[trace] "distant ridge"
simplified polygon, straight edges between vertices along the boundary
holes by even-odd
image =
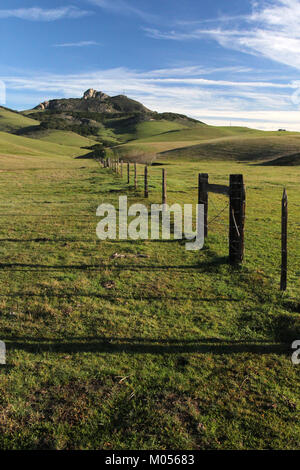
[[[112,97],[100,91],[91,88],[84,92],[82,98],[56,99],[42,102],[33,109],[38,110],[48,110],[68,112],[70,111],[75,112],[86,112],[109,113],[116,113],[120,112],[129,113],[134,113],[151,114],[152,112],[139,102],[129,98],[124,95],[119,95]]]
[[[226,127],[210,126],[187,116],[170,112],[160,113],[148,109],[141,104],[122,95],[113,97],[91,88],[84,92],[82,98],[50,100],[45,106],[38,105],[38,109],[19,112],[0,106],[0,155],[49,155],[52,151],[58,155],[84,156],[93,159],[101,155],[112,155],[115,151],[130,158],[136,158],[136,155],[150,155],[152,161],[153,155],[159,155],[159,158],[186,161],[235,161],[277,166],[292,166],[300,165],[300,145],[299,132],[266,132],[244,127]],[[78,111],[78,106],[97,107],[105,112],[85,111]],[[129,108],[135,111],[126,112]],[[64,112],[64,107],[70,110]]]

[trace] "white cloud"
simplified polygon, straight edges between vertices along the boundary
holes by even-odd
[[[201,28],[191,29],[192,24],[186,25],[181,23],[181,27],[177,30],[165,31],[161,31],[157,29],[147,28],[145,30],[148,36],[157,39],[180,40],[196,40],[208,36],[214,39],[224,47],[252,54],[264,56],[272,60],[295,68],[300,69],[300,31],[299,27],[300,21],[300,4],[299,0],[270,0],[267,2],[253,2],[253,13],[243,17],[234,17],[235,29],[231,25],[231,17],[221,17],[214,20],[215,26],[210,29],[205,29]],[[236,27],[237,20],[240,20],[240,28]],[[226,28],[223,24],[226,19],[228,24]]]
[[[147,22],[152,22],[157,20],[157,17],[154,15],[132,6],[127,2],[123,0],[87,0],[92,4],[104,9],[118,14],[125,15],[134,15],[139,17]]]
[[[89,15],[91,12],[83,10],[73,6],[67,6],[53,9],[44,9],[37,7],[28,8],[12,9],[4,9],[0,10],[0,19],[15,18],[26,20],[35,21],[53,21],[65,18],[72,18],[74,19]]]
[[[230,72],[235,74],[242,73],[249,73],[252,69],[247,67],[239,66],[211,67],[207,68],[199,66],[179,66],[173,67],[163,69],[159,69],[148,72],[151,77],[156,76],[162,77],[166,76],[177,77],[188,76],[188,77],[200,75],[207,75],[212,74],[218,72],[218,73],[223,72]]]
[[[300,113],[292,100],[293,92],[300,88],[299,83],[279,83],[256,81],[251,82],[239,80],[233,81],[227,81],[222,78],[210,80],[200,76],[209,70],[198,70],[199,76],[195,76],[197,66],[168,69],[141,72],[122,68],[110,69],[71,75],[47,74],[31,73],[26,76],[22,74],[10,76],[0,77],[6,84],[8,92],[8,106],[10,95],[14,95],[14,102],[18,103],[16,97],[31,96],[31,107],[47,99],[65,97],[81,97],[85,90],[92,87],[112,95],[125,93],[132,98],[140,101],[149,108],[160,112],[167,111],[182,113],[211,124],[228,125],[229,121],[241,125],[247,125],[263,129],[285,127],[292,130],[300,130]],[[221,78],[223,74],[222,68],[219,68]],[[193,75],[187,74],[189,69]],[[174,78],[171,73],[177,73]]]
[[[165,32],[154,28],[143,28],[143,29],[146,33],[146,35],[152,38],[157,39],[163,39],[174,40],[178,41],[185,40],[199,39],[204,36],[201,32],[199,35],[199,30],[190,31],[184,32],[186,31],[180,31],[174,30]]]
[[[54,44],[53,47],[63,47],[61,48],[70,47],[83,47],[96,46],[100,46],[101,44],[95,41],[80,41],[78,42],[68,43]]]

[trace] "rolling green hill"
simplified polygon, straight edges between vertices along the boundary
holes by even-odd
[[[263,165],[282,166],[296,166],[300,165],[300,153],[296,153],[296,154],[287,155],[282,157],[277,158],[273,160],[266,162],[263,163]]]
[[[196,124],[192,126],[177,125],[177,128],[171,129],[164,132],[158,132],[149,136],[145,133],[142,135],[138,135],[139,143],[173,141],[171,142],[184,141],[191,142],[189,141],[215,139],[225,137],[238,136],[246,134],[249,135],[263,135],[265,132],[243,127],[223,127],[211,126],[200,124]],[[144,123],[148,125],[152,123]]]
[[[70,131],[64,131],[48,129],[46,130],[37,128],[37,130],[23,134],[23,137],[35,139],[40,141],[53,143],[66,146],[79,147],[79,148],[93,146],[91,145],[97,144],[95,140],[85,137]]]
[[[32,110],[25,110],[23,114],[39,123],[39,127],[22,129],[20,132],[31,137],[38,137],[39,131],[47,129],[69,131],[94,139],[101,143],[106,147],[123,144],[131,140],[152,138],[155,136],[183,130],[191,131],[195,128],[207,127],[205,124],[183,115],[171,113],[159,113],[150,110],[138,102],[122,95],[111,97],[91,89],[86,91],[82,98],[53,100],[42,103]],[[173,140],[177,138],[176,134]]]
[[[293,153],[300,152],[300,134],[289,134],[280,135],[277,133],[262,133],[258,134],[237,136],[206,141],[202,143],[164,152],[160,155],[164,158],[180,159],[184,157],[190,159],[224,160],[247,161],[252,162],[274,160],[272,159],[284,157]]]
[[[0,155],[29,156],[39,155],[44,156],[54,155],[79,156],[88,153],[87,148],[95,144],[95,140],[80,135],[69,131],[63,131],[52,129],[41,129],[38,121],[27,117],[22,114],[0,106]]]
[[[29,168],[34,167],[37,162],[38,165],[55,166],[62,158],[64,161],[67,159],[73,160],[74,158],[88,154],[90,150],[68,145],[63,145],[46,141],[37,140],[19,136],[3,132],[0,132],[0,161],[1,169],[11,168],[13,164],[13,168]]]
[[[159,159],[189,159],[261,162],[274,161],[274,165],[299,165],[299,159],[297,155],[300,151],[300,133],[292,132],[268,132],[242,127],[211,126],[179,114],[169,113],[158,113],[145,108],[142,104],[124,96],[110,97],[100,92],[90,89],[81,98],[56,100],[42,103],[34,109],[20,113],[0,107],[0,131],[18,135],[19,139],[0,136],[0,150],[1,154],[22,155],[36,155],[39,151],[43,155],[53,154],[71,156],[81,156],[88,153],[92,157],[91,147],[100,144],[109,156],[115,146],[118,154],[124,158],[138,160],[139,154],[143,155],[141,161],[153,161],[158,154]]]
[[[22,114],[10,110],[0,106],[0,131],[7,132],[15,132],[23,128],[30,127],[34,126],[35,127],[40,124],[36,121],[22,115]]]

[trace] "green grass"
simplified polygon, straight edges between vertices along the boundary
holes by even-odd
[[[27,138],[3,132],[0,132],[0,149],[1,167],[4,168],[16,165],[20,168],[21,167],[36,166],[36,158],[40,162],[40,158],[43,157],[43,164],[53,164],[53,158],[48,159],[53,156],[55,160],[58,160],[67,157],[71,158],[79,156],[83,156],[90,152],[89,150],[76,147],[72,147],[68,145],[62,145],[55,143]]]
[[[170,132],[159,133],[159,135],[148,136],[141,136],[139,139],[140,142],[163,142],[168,141],[172,142],[183,141],[203,141],[211,139],[215,139],[225,137],[237,136],[246,135],[260,135],[264,133],[262,131],[252,130],[247,128],[233,127],[223,127],[200,125],[194,125],[196,126],[180,129],[176,129],[168,131]]]
[[[300,151],[300,135],[298,134],[288,136],[284,135],[274,135],[267,134],[259,137],[255,136],[251,137],[246,136],[225,138],[221,139],[216,139],[180,149],[176,149],[166,154],[165,157],[175,158],[186,157],[203,160],[208,159],[223,160],[228,161],[232,160],[241,161],[249,161],[256,162],[270,160],[292,154]]]
[[[26,127],[39,125],[40,124],[36,121],[16,112],[13,112],[0,106],[0,131],[7,132],[14,132]]]
[[[181,122],[160,120],[161,121],[150,121],[139,123],[130,133],[122,135],[122,139],[135,140],[140,139],[142,140],[155,137],[156,140],[157,136],[164,135],[167,133],[172,133],[177,131],[181,131],[187,127]]]
[[[117,204],[118,196],[128,193],[130,203],[144,201],[142,191],[142,167],[138,166],[140,190],[136,192],[110,171],[99,168],[95,162],[54,155],[54,147],[47,143],[48,154],[36,156],[36,147],[29,164],[20,169],[15,159],[7,157],[7,171],[0,171],[1,216],[0,237],[0,339],[6,342],[8,350],[8,366],[0,368],[0,449],[299,449],[299,366],[292,366],[290,345],[300,334],[299,299],[300,290],[299,187],[300,168],[296,167],[264,167],[223,160],[210,160],[169,156],[159,158],[167,170],[169,202],[195,202],[197,195],[197,172],[208,172],[212,183],[227,184],[229,173],[244,173],[247,189],[246,261],[240,270],[232,270],[227,263],[228,201],[225,195],[210,194],[209,220],[222,213],[209,227],[209,235],[205,248],[199,252],[186,252],[183,242],[123,241],[99,241],[96,237],[96,207],[103,202]],[[283,186],[287,188],[289,199],[289,286],[286,294],[279,293],[280,249],[280,204]],[[150,203],[160,202],[161,166],[149,168]],[[8,145],[8,137],[1,135],[0,145]],[[126,256],[122,258],[114,257],[115,252]]]
[[[203,134],[202,139],[190,136],[191,140],[184,140],[187,136],[186,132],[195,132],[194,130],[190,131],[183,130],[179,132],[178,140],[172,140],[173,133],[159,135],[146,140],[138,139],[120,146],[120,151],[124,154],[137,151],[160,154],[165,159],[180,160],[184,161],[188,159],[206,161],[206,160],[231,161],[244,161],[261,162],[275,160],[282,157],[289,157],[282,160],[280,164],[293,165],[297,165],[298,159],[296,154],[300,152],[300,133],[287,133],[255,131],[251,132],[246,130],[235,135],[218,136],[218,128],[215,128],[215,136],[209,139],[207,133]],[[224,129],[230,131],[230,128]]]
[[[96,143],[94,139],[81,136],[73,132],[56,130],[41,130],[37,129],[39,125],[38,121],[31,119],[20,113],[11,111],[0,106],[0,132],[11,133],[23,132],[24,133],[23,137],[37,139],[41,141],[48,142],[65,146],[77,147],[77,148],[90,146]],[[49,153],[48,152],[45,147],[45,153]],[[36,147],[33,144],[33,151]]]
[[[44,142],[48,142],[65,146],[78,147],[78,148],[87,147],[94,145],[97,143],[94,139],[85,137],[70,131],[52,130],[40,130],[42,131],[35,132],[31,135],[26,137],[32,137],[39,140]]]

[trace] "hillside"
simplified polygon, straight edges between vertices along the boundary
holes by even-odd
[[[124,95],[120,95],[111,97],[104,93],[93,89],[89,89],[84,93],[82,98],[58,99],[43,102],[36,107],[35,110],[68,111],[106,113],[131,113],[138,112],[148,114],[153,113],[140,103],[127,97]]]
[[[300,165],[300,154],[299,152],[295,154],[287,155],[283,156],[267,162],[264,162],[263,165],[283,166],[296,166]]]
[[[82,136],[78,134],[71,131],[64,131],[52,129],[40,129],[39,127],[35,129],[28,129],[19,131],[17,135],[38,140],[40,141],[53,143],[66,146],[79,147],[79,148],[88,147],[93,145],[97,143],[96,141],[90,138]]]
[[[34,128],[26,127],[19,132],[26,136],[39,138],[37,133],[46,129],[71,131],[85,137],[89,137],[98,141],[105,147],[109,147],[122,144],[140,138],[147,138],[167,132],[196,127],[205,126],[205,124],[183,115],[171,113],[159,113],[149,110],[142,104],[123,95],[111,97],[101,92],[90,89],[84,93],[82,98],[76,98],[52,100],[42,103],[31,110],[26,110],[22,114],[38,122],[39,126]]]
[[[29,127],[36,127],[40,124],[34,120],[22,115],[23,114],[8,109],[0,106],[0,131],[7,132],[15,132],[22,129]]]
[[[241,136],[235,136],[224,138],[214,139],[195,145],[188,146],[178,149],[163,152],[161,156],[165,158],[179,159],[184,156],[191,159],[211,160],[215,160],[259,162],[272,160],[283,157],[292,153],[300,152],[300,135],[296,133],[294,134],[285,134],[266,132],[259,133],[250,135],[245,134]]]
[[[61,163],[59,162],[63,159],[66,164],[70,160],[70,166],[76,157],[84,157],[90,150],[68,145],[63,145],[46,141],[32,139],[11,134],[3,132],[0,132],[0,158],[1,170],[14,168],[21,169],[29,169],[35,167],[37,163],[41,167],[55,167]],[[80,165],[80,160],[78,160],[78,165]]]
[[[81,98],[60,99],[42,102],[36,108],[19,113],[0,106],[0,131],[10,133],[26,139],[26,155],[31,148],[34,156],[38,147],[43,154],[48,154],[51,147],[47,147],[46,143],[59,145],[57,155],[70,153],[64,147],[72,147],[74,157],[89,153],[89,157],[111,154],[111,149],[116,148],[116,153],[126,159],[138,159],[139,152],[143,156],[140,161],[153,161],[156,155],[161,159],[207,159],[236,161],[263,162],[274,161],[274,165],[299,165],[299,159],[296,155],[300,152],[300,134],[295,132],[268,132],[242,127],[212,126],[180,114],[170,113],[158,113],[147,108],[142,104],[123,95],[112,97],[89,88]],[[23,147],[21,140],[7,139],[0,150],[3,153],[15,154],[16,148]],[[36,144],[27,145],[33,139]],[[13,147],[8,149],[9,141]],[[98,151],[94,152],[96,144]],[[149,153],[149,158],[145,157]]]
[[[95,145],[96,141],[73,132],[69,131],[62,131],[54,129],[43,129],[38,121],[25,116],[21,113],[0,106],[0,154],[3,162],[3,156],[40,156],[62,156],[62,155],[75,157],[87,154],[89,147]]]

